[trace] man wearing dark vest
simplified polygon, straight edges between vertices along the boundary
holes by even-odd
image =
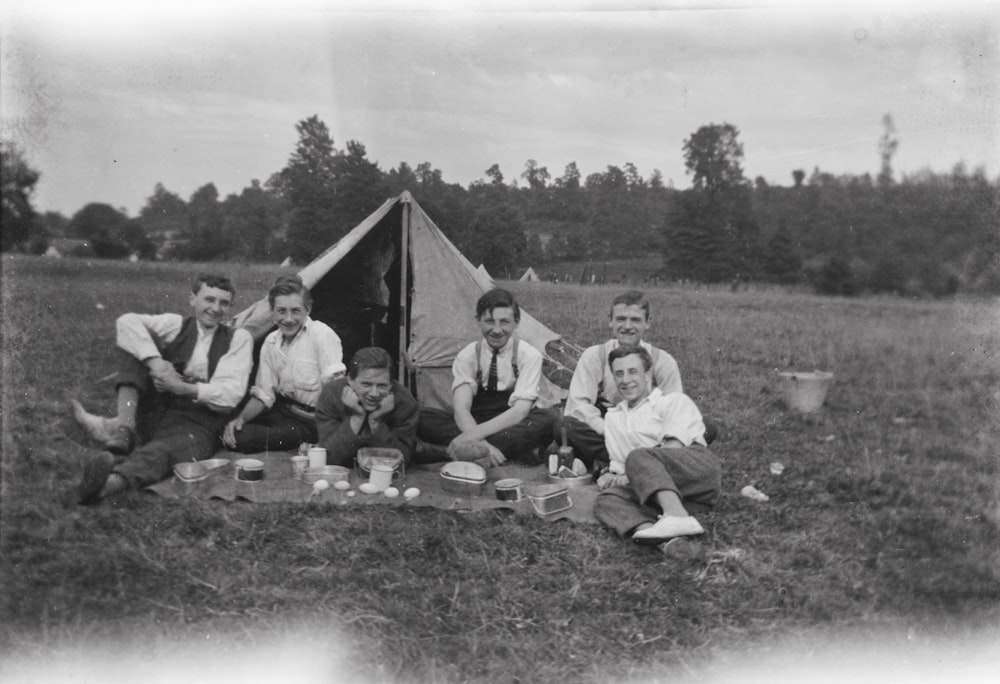
[[[509,459],[530,460],[549,444],[556,417],[554,413],[534,406],[539,394],[543,357],[538,350],[515,336],[520,317],[520,309],[512,294],[506,290],[494,289],[481,296],[476,305],[476,317],[483,339],[468,345],[457,354],[452,367],[452,389],[453,411],[425,408],[420,411],[418,437],[430,445],[447,445],[447,452],[439,457],[454,460],[481,460],[491,465],[501,465]],[[419,461],[434,460],[418,452]]]
[[[590,469],[596,464],[606,465],[610,460],[605,446],[604,429],[604,417],[606,410],[622,400],[608,362],[608,354],[620,345],[640,346],[647,350],[652,360],[652,385],[665,394],[683,392],[679,366],[670,354],[643,341],[643,336],[650,326],[649,303],[643,292],[632,290],[615,297],[610,305],[609,324],[614,337],[601,344],[589,347],[582,353],[572,378],[561,424],[566,430],[568,443],[574,448],[574,453]]]
[[[199,274],[189,296],[193,315],[185,318],[177,314],[125,314],[117,319],[117,343],[120,353],[118,385],[119,414],[110,420],[86,414],[78,404],[74,405],[77,420],[95,437],[112,437],[104,443],[106,450],[87,460],[78,490],[79,504],[92,505],[117,492],[149,486],[167,477],[176,463],[210,458],[218,446],[218,435],[245,394],[252,365],[253,341],[248,331],[226,327],[235,291],[228,278]],[[137,437],[142,444],[128,454]]]

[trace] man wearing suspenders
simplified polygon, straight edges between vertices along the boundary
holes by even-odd
[[[670,354],[643,341],[643,336],[650,326],[649,303],[642,292],[632,290],[615,297],[611,305],[609,324],[614,337],[604,343],[587,348],[580,357],[572,378],[561,425],[566,429],[567,439],[575,454],[590,470],[596,463],[605,465],[610,461],[604,439],[604,416],[608,408],[619,403],[622,399],[607,361],[609,352],[622,345],[637,345],[646,349],[652,360],[652,385],[665,394],[683,392],[679,366]]]
[[[447,458],[451,460],[484,460],[491,465],[500,465],[510,460],[532,460],[549,445],[555,420],[554,413],[535,407],[541,377],[543,357],[539,351],[515,336],[520,317],[520,309],[512,294],[506,290],[494,289],[484,294],[477,302],[476,318],[484,339],[468,345],[459,352],[453,363],[452,412],[436,409],[422,409],[418,437],[431,444],[447,445]]]

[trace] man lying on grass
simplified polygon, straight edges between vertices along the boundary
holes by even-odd
[[[453,380],[452,385],[453,412],[430,408],[421,409],[418,435],[426,444],[447,446],[447,453],[441,453],[437,460],[482,460],[491,465],[502,465],[508,460],[530,460],[549,445],[555,418],[555,413],[535,407],[542,375],[543,354],[515,336],[521,316],[519,306],[512,294],[504,289],[494,289],[479,297],[476,308],[476,317],[483,339],[468,345],[457,354],[452,367]],[[420,453],[422,462],[434,461],[434,454]]]
[[[176,314],[124,314],[117,320],[117,343],[120,350],[118,385],[118,414],[111,420],[88,414],[74,403],[78,421],[103,443],[104,451],[87,459],[77,493],[80,504],[90,505],[120,491],[154,484],[167,477],[177,462],[207,459],[214,453],[220,431],[245,394],[252,365],[253,342],[249,331],[224,326],[235,292],[228,278],[199,274],[190,294],[191,316],[186,318]],[[141,444],[128,456],[134,444],[137,424]]]
[[[603,343],[589,347],[582,353],[571,380],[562,420],[556,429],[565,428],[568,443],[588,469],[607,465],[609,458],[604,439],[606,410],[621,400],[608,361],[608,353],[619,346],[642,346],[652,358],[651,374],[653,385],[664,393],[683,392],[681,374],[677,363],[670,354],[642,340],[650,325],[650,304],[642,291],[629,290],[612,299],[609,315],[609,324],[613,337]]]
[[[608,472],[598,478],[599,493],[594,506],[595,517],[620,535],[641,544],[658,545],[676,538],[702,534],[704,529],[685,507],[707,508],[714,505],[719,496],[721,473],[719,460],[705,445],[705,426],[698,408],[688,396],[677,392],[665,394],[652,385],[652,358],[645,348],[637,346],[620,346],[609,352],[608,359],[622,401],[607,411],[604,423],[604,438],[611,461]]]

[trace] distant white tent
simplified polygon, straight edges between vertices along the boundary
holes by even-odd
[[[128,259],[130,263],[136,263],[138,262],[140,258],[138,253],[131,253]]]
[[[474,318],[476,300],[494,286],[485,269],[474,267],[444,235],[407,191],[387,202],[298,273],[313,295],[312,317],[330,324],[341,338],[347,357],[362,346],[381,345],[396,359],[399,378],[424,406],[449,407],[451,402],[451,366],[456,354],[467,344],[483,338]],[[581,349],[541,323],[522,308],[518,336],[543,353],[542,405],[552,406],[563,399]],[[259,340],[274,326],[268,300],[262,299],[237,316],[234,324],[247,329]]]
[[[289,267],[294,265],[291,256],[287,256],[281,263],[280,266],[283,267]]]
[[[519,281],[524,282],[536,282],[541,281],[539,277],[532,267],[528,267],[528,269],[524,273],[519,279]]]
[[[54,258],[61,258],[62,254],[55,246],[49,245],[44,254],[45,257]]]
[[[476,270],[477,280],[486,287],[489,288],[495,287],[495,281],[485,268],[484,264],[481,263]]]

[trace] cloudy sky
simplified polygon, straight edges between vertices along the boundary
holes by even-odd
[[[629,3],[579,2],[446,3],[358,2],[308,1],[221,3],[148,3],[170,9],[141,9],[145,3],[12,1],[0,13],[2,133],[20,144],[30,164],[43,174],[35,195],[35,208],[71,214],[90,202],[106,202],[136,215],[157,182],[186,199],[199,187],[212,181],[224,197],[283,168],[295,146],[295,123],[316,114],[329,126],[337,148],[359,139],[382,169],[428,161],[449,181],[467,185],[497,162],[509,181],[519,176],[530,157],[557,177],[574,160],[584,175],[632,162],[647,179],[655,168],[679,188],[688,187],[681,149],[684,139],[704,124],[728,122],[739,127],[746,175],[789,186],[793,169],[877,175],[883,115],[891,114],[899,144],[893,167],[899,172],[949,171],[959,160],[996,178],[1000,171],[1000,7],[995,3],[826,3],[822,10],[795,3],[643,2],[643,10],[603,11]]]

